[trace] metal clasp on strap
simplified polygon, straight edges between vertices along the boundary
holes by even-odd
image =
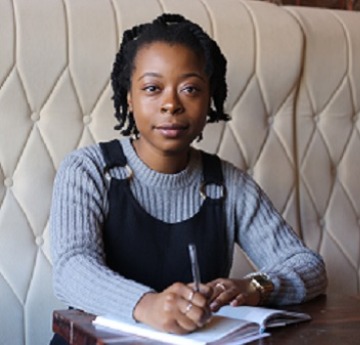
[[[125,179],[129,180],[129,181],[133,178],[134,174],[132,170],[128,164],[127,164],[124,166],[127,171],[128,175]],[[105,167],[103,171],[104,174],[107,181],[109,181],[111,180],[111,176],[109,172],[110,169],[107,167]]]
[[[212,184],[217,185],[215,186],[221,187],[222,191],[222,195],[218,198],[216,198],[220,200],[225,198],[226,196],[226,187],[221,183],[211,182],[207,182],[203,181],[200,186],[200,194],[203,199],[205,199],[209,196],[206,193],[206,186]]]

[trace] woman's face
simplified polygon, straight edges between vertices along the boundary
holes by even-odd
[[[129,108],[133,111],[135,122],[140,135],[137,145],[145,153],[176,154],[187,152],[192,141],[199,136],[205,125],[210,103],[210,92],[209,79],[204,70],[204,59],[186,46],[179,44],[171,44],[159,41],[143,46],[136,55],[131,81],[131,85],[128,95]]]

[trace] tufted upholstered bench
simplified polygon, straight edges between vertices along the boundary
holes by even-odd
[[[203,26],[220,44],[228,59],[229,96],[226,107],[233,119],[226,125],[208,125],[201,147],[211,152],[215,152],[252,174],[269,195],[276,206],[309,246],[322,254],[326,261],[330,280],[329,291],[356,295],[360,289],[360,13],[291,7],[279,7],[265,2],[232,0],[0,0],[0,294],[0,345],[47,345],[51,332],[51,313],[53,309],[65,307],[53,297],[48,221],[53,179],[60,162],[68,152],[78,147],[117,137],[114,126],[109,75],[122,30],[139,22],[148,21],[164,11],[182,13]],[[252,265],[238,249],[234,259],[233,275],[242,275],[252,270]]]

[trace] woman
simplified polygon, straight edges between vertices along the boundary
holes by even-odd
[[[191,332],[203,326],[215,311],[225,305],[277,305],[301,303],[323,293],[326,287],[326,274],[323,259],[304,245],[275,209],[265,194],[247,174],[217,157],[192,148],[191,143],[195,140],[201,140],[203,129],[207,122],[226,121],[230,118],[222,110],[227,91],[225,78],[226,61],[217,44],[197,25],[178,15],[164,14],[150,23],[137,26],[125,32],[112,72],[115,113],[123,139],[95,145],[75,151],[64,160],[56,177],[51,215],[51,228],[54,269],[54,285],[56,296],[68,305],[94,313],[133,318],[163,331],[181,334]],[[240,279],[228,279],[235,242],[237,242],[260,270]],[[202,283],[199,293],[193,290],[187,246],[191,242],[195,243],[198,251]]]

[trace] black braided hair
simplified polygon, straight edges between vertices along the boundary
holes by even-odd
[[[120,130],[123,135],[127,136],[133,134],[137,135],[138,133],[132,112],[128,112],[127,94],[130,87],[135,57],[140,48],[148,44],[155,42],[164,42],[172,44],[182,44],[201,56],[203,56],[205,61],[205,72],[209,76],[210,84],[210,96],[215,110],[211,107],[208,114],[207,122],[217,122],[221,120],[226,121],[230,119],[228,115],[224,113],[224,104],[227,94],[227,86],[225,77],[226,73],[226,60],[216,42],[198,25],[177,14],[162,14],[152,22],[136,26],[124,32],[122,41],[114,63],[111,75],[111,81],[114,94],[113,99],[115,111],[115,116],[119,123],[114,129]]]

